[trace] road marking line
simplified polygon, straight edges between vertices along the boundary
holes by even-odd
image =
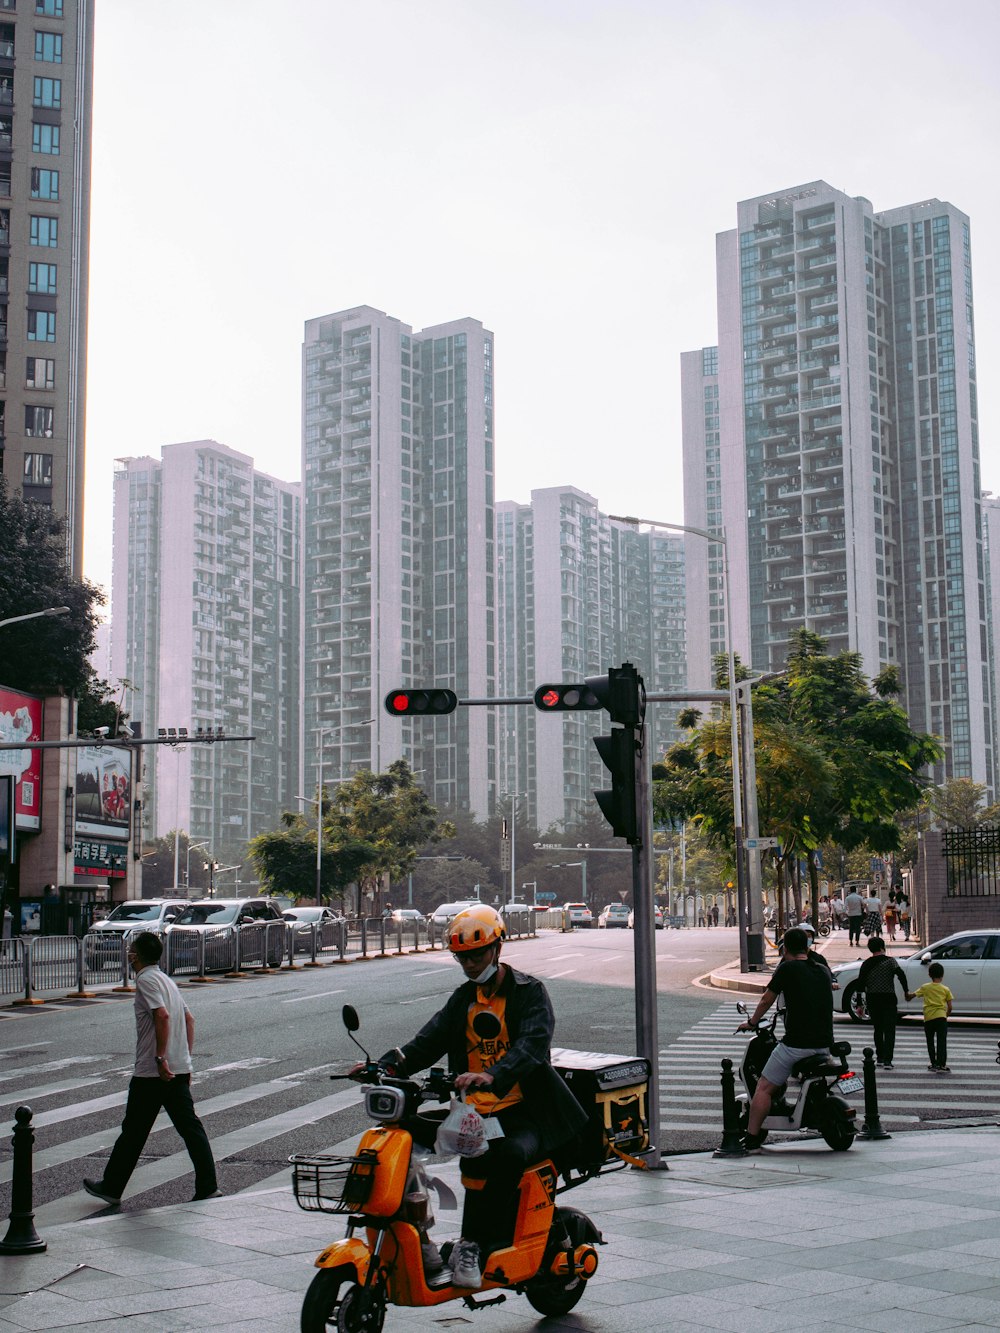
[[[435,993],[431,995],[419,997],[412,999],[399,1002],[401,1006],[409,1005],[439,998],[441,995],[453,993],[449,987],[449,990]]]
[[[577,969],[573,968],[558,972],[546,974],[547,979],[555,979],[564,976],[573,974]]]
[[[109,1057],[99,1055],[85,1055],[49,1061],[38,1065],[28,1066],[6,1071],[0,1075],[0,1081],[11,1081],[20,1077],[36,1075],[40,1073],[48,1073],[70,1068],[75,1065],[87,1063],[91,1064],[101,1062]]]
[[[290,999],[282,1000],[283,1004],[303,1002],[307,1000],[325,997],[344,993],[345,987],[340,989],[306,995]]]

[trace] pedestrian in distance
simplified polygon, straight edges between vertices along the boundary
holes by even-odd
[[[855,944],[860,946],[860,937],[862,924],[864,916],[864,899],[855,887],[846,895],[845,904],[849,934],[849,945]]]
[[[884,923],[887,936],[891,942],[895,942],[896,938],[897,914],[897,906],[894,898],[890,894],[890,898],[887,902],[884,912]]]
[[[947,1062],[947,1020],[952,1013],[953,995],[949,988],[943,984],[944,968],[939,962],[932,962],[928,969],[929,980],[907,996],[908,1001],[918,997],[922,998],[924,1013],[924,1030],[929,1059],[928,1071],[941,1072],[950,1072]]]
[[[720,911],[717,903],[712,906],[711,913],[712,925],[717,928],[719,924]]]
[[[193,1202],[219,1196],[216,1168],[206,1131],[195,1111],[190,1088],[195,1025],[193,1017],[174,981],[157,966],[162,953],[162,940],[151,932],[140,932],[130,940],[126,953],[135,975],[136,1056],[121,1131],[100,1179],[84,1179],[84,1190],[105,1203],[117,1205],[134,1170],[161,1108],[165,1110],[187,1149],[196,1173]]]
[[[870,888],[864,902],[864,912],[863,931],[868,938],[874,935],[881,936],[882,932],[882,906],[880,898],[874,888]]]
[[[897,893],[897,910],[899,918],[899,923],[902,930],[905,942],[909,942],[911,931],[911,911],[908,897],[902,892]]]
[[[896,979],[901,983],[904,995],[908,993],[908,979],[897,961],[886,954],[884,941],[880,937],[874,936],[867,941],[871,956],[863,962],[858,977],[858,988],[865,993],[866,1006],[873,1023],[876,1065],[892,1070],[898,1011],[898,1005],[895,987]]]

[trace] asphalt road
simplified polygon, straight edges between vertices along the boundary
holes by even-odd
[[[426,953],[184,988],[197,1026],[195,1095],[221,1162],[220,1177],[226,1194],[287,1174],[287,1154],[323,1150],[361,1131],[365,1123],[354,1086],[330,1082],[329,1073],[345,1071],[358,1056],[341,1023],[341,1007],[349,1001],[361,1015],[361,1041],[375,1055],[412,1035],[461,980],[449,955]],[[15,1106],[27,1103],[35,1111],[35,1206],[41,1221],[88,1215],[94,1203],[80,1193],[82,1176],[99,1176],[118,1126],[132,1062],[134,1027],[130,997],[0,1012],[0,1123],[12,1124]],[[663,1144],[669,1150],[714,1148],[720,1138],[719,1057],[738,1057],[742,1040],[733,1037],[736,997],[698,986],[697,979],[735,954],[735,932],[723,929],[656,932]],[[619,1055],[635,1054],[631,932],[594,930],[509,943],[506,960],[547,980],[556,1013],[555,1045]],[[988,1113],[996,1079],[996,1030],[981,1023],[954,1027],[949,1057],[958,1081],[947,1088],[924,1075],[917,1028],[900,1037],[911,1046],[893,1084],[880,1094],[900,1128],[944,1118],[980,1088],[978,1111]],[[185,1154],[171,1126],[154,1133],[122,1207],[126,1209],[190,1198],[192,1179]],[[10,1138],[0,1139],[0,1218],[9,1210]],[[871,1030],[837,1026],[860,1050]]]

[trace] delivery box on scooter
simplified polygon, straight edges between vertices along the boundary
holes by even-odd
[[[650,1064],[645,1058],[554,1048],[551,1053],[552,1065],[564,1080],[588,1115],[588,1123],[579,1138],[579,1160],[572,1164],[581,1170],[595,1170],[607,1161],[641,1153],[648,1145],[648,1124],[646,1104]]]

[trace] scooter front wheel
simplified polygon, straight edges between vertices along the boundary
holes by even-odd
[[[343,1267],[332,1269],[321,1269],[315,1275],[306,1293],[302,1308],[300,1324],[301,1333],[325,1333],[332,1328],[339,1333],[380,1333],[385,1319],[385,1293],[376,1288],[367,1292],[354,1281],[354,1269]]]

